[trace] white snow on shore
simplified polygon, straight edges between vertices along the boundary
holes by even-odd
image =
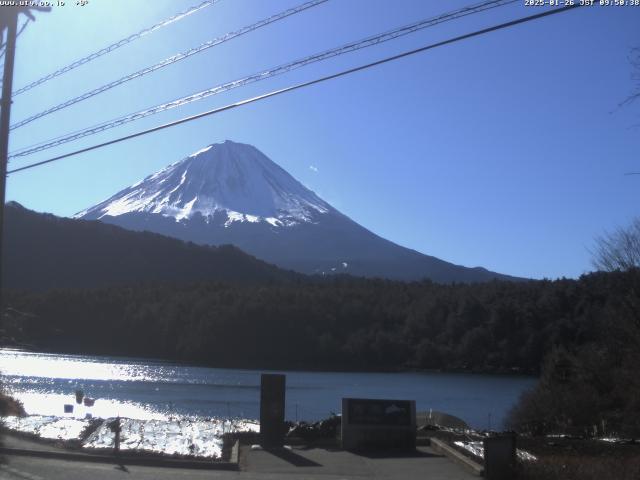
[[[454,444],[459,447],[463,448],[471,453],[475,456],[482,458],[484,457],[484,447],[482,442],[478,441],[465,442],[461,441],[455,441]],[[530,453],[524,450],[516,449],[517,458],[521,461],[536,461],[537,457]]]
[[[223,443],[222,437],[224,433],[259,430],[259,424],[247,420],[197,419],[186,418],[167,420],[145,420],[121,418],[121,450],[154,452],[169,455],[173,454],[206,458],[221,458]],[[80,419],[34,415],[25,417],[3,417],[6,428],[19,432],[33,434],[43,439],[66,440],[79,439],[82,432],[90,423],[91,419]],[[98,449],[114,449],[115,435],[108,426],[111,419],[107,419],[82,443],[83,448]]]
[[[32,415],[24,417],[17,417],[13,416],[3,417],[2,421],[7,429],[23,433],[27,433],[36,435],[41,438],[55,440],[69,440],[78,439],[81,433],[89,424],[89,420],[83,419],[68,418],[51,416]]]

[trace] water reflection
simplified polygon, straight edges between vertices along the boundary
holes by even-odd
[[[144,380],[149,381],[170,380],[175,372],[173,368],[169,368],[165,365],[152,365],[113,360],[102,360],[98,357],[81,357],[73,355],[51,354],[19,351],[8,349],[0,349],[0,371],[7,376],[40,377],[44,378],[90,380],[116,380],[125,381]]]
[[[3,383],[6,389],[23,403],[29,414],[63,416],[64,404],[75,404],[74,392],[79,388],[88,396],[96,399],[94,407],[74,406],[74,413],[68,417],[83,418],[87,413],[101,418],[119,416],[142,420],[165,420],[173,418],[232,418],[257,419],[259,415],[259,397],[260,371],[197,367],[152,360],[82,355],[61,355],[0,349],[0,370],[4,374]],[[473,427],[486,428],[490,417],[494,428],[499,426],[505,415],[524,390],[532,387],[536,379],[516,376],[427,373],[288,372],[286,377],[286,419],[314,421],[340,412],[342,397],[415,399],[418,411],[438,410],[460,417]]]
[[[28,414],[33,415],[52,416],[83,419],[88,414],[93,417],[106,418],[119,416],[129,418],[143,420],[164,420],[169,418],[170,413],[165,411],[157,410],[146,404],[107,398],[97,399],[92,407],[88,407],[82,404],[76,404],[72,394],[61,394],[38,391],[38,392],[23,391],[13,388],[9,388],[11,395],[21,402]],[[73,405],[73,413],[64,413],[64,404]]]

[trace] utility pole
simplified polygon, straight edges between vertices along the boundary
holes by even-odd
[[[3,324],[4,316],[3,303],[3,280],[2,276],[4,263],[3,259],[4,253],[4,226],[7,170],[8,158],[10,115],[12,100],[12,91],[18,18],[20,13],[24,13],[31,20],[36,20],[31,11],[33,10],[49,12],[51,7],[0,7],[0,33],[6,30],[5,55],[3,74],[2,96],[0,100],[0,328]]]
[[[3,284],[4,250],[4,222],[6,187],[6,180],[10,118],[11,100],[17,29],[19,10],[4,6],[5,10],[2,14],[3,28],[6,29],[5,56],[3,75],[2,96],[0,100],[0,326],[4,326],[4,295]]]

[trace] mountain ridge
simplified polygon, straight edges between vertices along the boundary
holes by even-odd
[[[101,222],[65,218],[30,210],[14,201],[6,204],[3,252],[3,284],[8,288],[30,290],[45,290],[53,288],[89,288],[125,285],[161,283],[165,284],[221,281],[253,284],[296,281],[304,276],[293,272],[285,271],[247,254],[232,245],[212,246],[197,245],[151,232],[133,232],[117,226]]]
[[[251,255],[284,268],[307,274],[347,273],[355,276],[380,277],[406,281],[428,279],[440,282],[475,282],[495,279],[522,280],[515,277],[492,272],[482,267],[464,267],[398,245],[373,233],[337,210],[299,182],[255,147],[228,140],[210,145],[124,189],[107,199],[76,214],[76,218],[99,220],[133,230],[154,232],[192,242],[211,245],[232,244]]]

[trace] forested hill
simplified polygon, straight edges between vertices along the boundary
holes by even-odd
[[[442,285],[429,282],[408,283],[336,277],[322,281],[283,284],[234,286],[222,283],[204,283],[187,286],[149,286],[88,290],[64,290],[8,295],[7,305],[34,316],[17,316],[7,324],[8,332],[21,342],[56,351],[148,356],[233,367],[368,370],[436,369],[451,370],[537,372],[546,353],[559,346],[570,348],[599,341],[613,326],[635,321],[626,305],[637,305],[637,293],[640,289],[640,270],[591,274],[577,280],[535,281],[521,283],[501,282],[467,285]]]
[[[249,282],[263,283],[273,281],[289,281],[302,276],[279,269],[247,254],[232,246],[210,247],[197,245],[146,232],[133,232],[95,221],[73,220],[36,212],[26,209],[13,201],[6,205],[3,257],[4,283],[8,288],[35,290],[66,287],[95,287],[154,282],[214,281]]]

